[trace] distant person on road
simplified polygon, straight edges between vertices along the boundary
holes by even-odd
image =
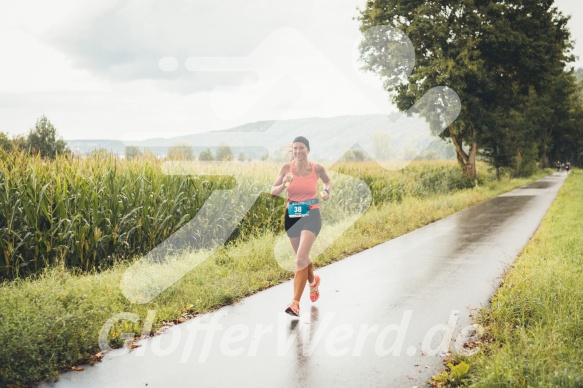
[[[570,170],[570,162],[568,161],[567,160],[565,164],[565,168],[567,172],[568,174]]]
[[[556,163],[557,172],[559,172],[561,168],[561,163],[562,162],[558,161]]]
[[[323,166],[308,160],[310,149],[309,141],[304,136],[298,136],[292,142],[293,160],[283,165],[271,189],[271,194],[275,196],[280,194],[287,189],[287,203],[284,217],[285,229],[296,256],[296,271],[294,277],[294,293],[292,302],[284,311],[290,315],[299,317],[300,313],[299,302],[307,281],[310,288],[310,299],[313,303],[319,299],[320,276],[314,274],[313,266],[310,256],[310,252],[315,240],[321,229],[321,219],[318,196],[318,179],[322,180],[325,188],[320,193],[320,198],[324,201],[328,200],[332,183]]]

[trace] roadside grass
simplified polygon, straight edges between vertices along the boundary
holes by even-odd
[[[151,302],[143,305],[132,303],[125,298],[120,289],[121,278],[131,264],[121,262],[106,270],[84,274],[60,267],[52,267],[26,280],[18,280],[0,283],[0,386],[35,384],[39,381],[57,378],[59,372],[72,366],[98,361],[100,349],[98,343],[99,333],[106,322],[117,314],[124,312],[135,314],[140,320],[119,320],[112,326],[107,339],[110,347],[120,347],[127,343],[123,333],[133,333],[137,336],[154,334],[168,322],[179,323],[201,313],[208,312],[291,278],[294,273],[279,266],[274,254],[274,247],[279,237],[272,233],[262,233],[245,240],[235,241],[220,249]],[[476,188],[424,198],[405,197],[401,201],[374,205],[314,261],[316,266],[325,265],[413,230],[548,174],[548,169],[531,178],[488,182]],[[142,330],[149,311],[156,311],[152,327],[143,334]]]
[[[482,387],[583,387],[583,280],[583,173],[579,170],[573,170],[567,179],[538,230],[515,263],[505,275],[503,284],[492,299],[491,305],[480,311],[476,321],[486,329],[484,335],[478,343],[480,350],[476,355],[463,357],[457,356],[452,360],[454,365],[465,362],[471,366],[463,381],[463,386]]]

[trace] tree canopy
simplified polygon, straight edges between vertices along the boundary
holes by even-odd
[[[202,151],[199,155],[199,160],[202,161],[214,161],[215,159],[212,152],[208,147],[206,150]]]
[[[216,160],[219,161],[230,161],[234,159],[233,154],[231,148],[228,144],[223,142],[217,147],[216,152]]]
[[[559,95],[556,85],[561,82],[574,86],[574,78],[566,73],[565,66],[573,58],[569,55],[572,44],[567,26],[568,17],[561,14],[553,5],[553,0],[461,0],[369,0],[359,16],[364,37],[361,46],[361,56],[367,69],[380,75],[389,94],[400,110],[407,111],[433,87],[446,86],[454,90],[461,99],[462,108],[458,119],[440,135],[449,138],[455,146],[457,159],[468,176],[475,178],[475,160],[480,149],[496,166],[530,166],[549,154],[553,146],[544,140],[545,131],[574,130],[573,122],[557,113],[556,105],[566,104],[573,94]],[[413,49],[409,48],[406,39],[395,39],[399,32],[404,33],[412,44]],[[408,63],[414,56],[414,66]],[[550,94],[555,98],[551,105]],[[556,119],[563,122],[558,127]]]
[[[195,159],[194,151],[193,147],[189,144],[185,143],[177,143],[168,148],[167,160],[171,160],[180,161],[178,160],[187,161],[191,161]]]
[[[57,135],[57,131],[53,124],[49,121],[47,117],[43,115],[37,121],[34,128],[30,130],[27,140],[27,145],[32,154],[39,153],[43,157],[54,159],[58,153],[60,155],[71,153],[67,147],[67,143]]]

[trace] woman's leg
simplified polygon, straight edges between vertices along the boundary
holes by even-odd
[[[313,265],[311,262],[308,267],[308,283],[310,284],[314,282],[314,274]]]
[[[295,253],[297,254],[300,242],[300,237],[290,237],[290,242]],[[312,265],[311,261],[308,267],[308,283],[313,283],[314,279],[313,263]]]
[[[299,247],[300,241],[300,237],[289,237],[290,242],[295,253],[297,256],[297,252]]]
[[[304,229],[301,233],[299,245],[296,254],[296,263],[299,265],[300,269],[296,271],[294,278],[294,300],[299,301],[304,289],[309,276],[313,279],[314,279],[312,262],[309,264],[302,268],[303,264],[310,261],[309,254],[316,238],[315,234],[312,232]],[[309,274],[311,270],[311,274]]]

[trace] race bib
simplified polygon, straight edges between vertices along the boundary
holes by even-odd
[[[309,210],[310,204],[306,202],[289,202],[288,205],[288,214],[290,218],[299,218],[309,216]]]

